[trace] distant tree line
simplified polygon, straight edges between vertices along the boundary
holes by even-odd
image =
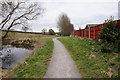
[[[55,35],[56,34],[53,29],[49,29],[48,33],[47,30],[48,29],[43,28],[42,30],[42,34],[45,35]]]

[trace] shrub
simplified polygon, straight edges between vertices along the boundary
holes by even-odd
[[[120,48],[119,50],[120,46],[120,29],[118,27],[117,22],[113,21],[112,17],[111,19],[107,19],[105,22],[104,26],[102,26],[102,29],[100,30],[102,30],[99,35],[99,36],[101,40],[100,44],[101,42],[101,47],[100,47],[102,52],[117,52],[115,53],[120,52]]]
[[[49,30],[49,34],[51,35],[55,35],[55,34],[54,30],[50,29]]]

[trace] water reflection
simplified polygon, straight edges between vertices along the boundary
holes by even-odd
[[[0,52],[0,58],[2,58],[2,68],[4,69],[13,67],[16,63],[21,62],[31,53],[32,53],[32,51],[24,48],[17,48],[10,45],[6,45],[4,46],[3,47],[3,48]]]

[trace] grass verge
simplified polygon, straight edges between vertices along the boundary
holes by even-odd
[[[8,78],[43,78],[43,77],[45,74],[47,70],[49,62],[50,62],[50,58],[52,57],[53,47],[54,44],[53,43],[52,38],[54,38],[49,36],[49,37],[44,36],[46,37],[36,34],[38,35],[34,35],[34,36],[29,34],[29,36],[26,35],[21,33],[18,33],[19,35],[23,35],[27,37],[23,38],[22,37],[23,36],[19,36],[21,37],[20,39],[20,40],[24,40],[29,38],[30,40],[32,40],[36,41],[34,50],[33,51],[28,57],[29,58],[27,58],[21,63],[16,64],[14,67],[4,71],[3,76],[3,77]],[[19,37],[16,34],[15,34],[17,37]],[[10,37],[9,35],[9,39],[11,39]],[[14,39],[13,37],[11,38]],[[32,37],[30,38],[28,37]],[[16,38],[15,36],[14,37]]]
[[[120,61],[119,63],[120,57],[119,59],[118,54],[110,53],[110,54],[98,52],[100,51],[97,49],[97,45],[95,44],[93,40],[86,39],[74,37],[65,37],[57,39],[60,40],[65,46],[71,55],[73,59],[76,63],[80,73],[83,79],[84,78],[116,78],[118,77],[119,67]]]

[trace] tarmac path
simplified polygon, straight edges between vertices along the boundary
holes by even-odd
[[[77,68],[75,63],[72,58],[68,52],[65,48],[63,44],[55,38],[53,40],[54,42],[54,46],[53,55],[51,59],[50,63],[48,67],[48,69],[45,76],[43,77],[46,78],[80,78],[80,74]]]

